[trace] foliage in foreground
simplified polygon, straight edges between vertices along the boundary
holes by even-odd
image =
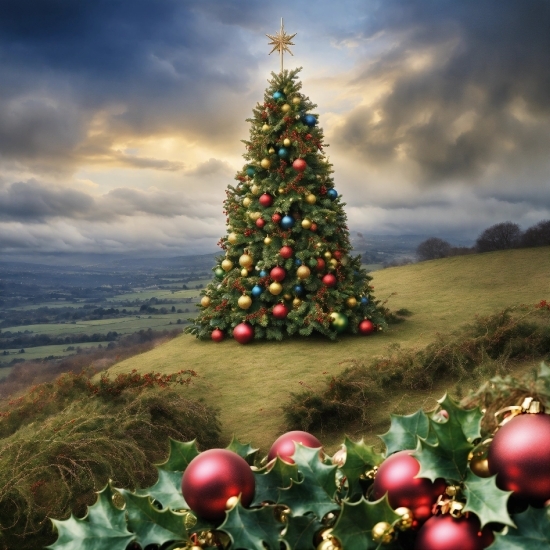
[[[186,397],[178,387],[188,388],[197,375],[192,371],[182,371],[169,375],[150,373],[141,375],[135,371],[112,379],[105,373],[97,382],[87,373],[62,375],[53,382],[36,385],[19,398],[11,400],[0,408],[0,548],[38,548],[53,540],[47,517],[66,517],[72,509],[76,514],[83,514],[87,505],[94,501],[94,493],[110,479],[129,487],[143,486],[153,481],[155,472],[152,464],[165,456],[167,438],[199,438],[202,448],[218,445],[219,428],[217,412],[201,403]]]

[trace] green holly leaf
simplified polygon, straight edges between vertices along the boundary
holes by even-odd
[[[352,498],[358,495],[362,495],[362,489],[359,479],[361,475],[382,463],[384,457],[375,451],[373,446],[367,446],[362,439],[359,442],[355,443],[346,436],[344,443],[346,450],[346,458],[345,463],[341,469],[343,473],[347,478],[349,486],[348,498]]]
[[[238,504],[226,513],[226,519],[218,529],[225,532],[231,538],[232,544],[232,548],[236,549],[259,550],[266,550],[265,544],[271,550],[279,550],[279,536],[283,526],[275,518],[273,507],[269,506],[263,507],[259,509],[250,510],[243,507],[239,500]]]
[[[151,488],[137,490],[135,494],[141,496],[148,495],[161,504],[164,509],[169,507],[173,510],[190,509],[183,497],[181,488],[182,476],[182,472],[176,472],[158,469],[158,480]]]
[[[234,452],[246,460],[248,464],[253,465],[254,461],[259,449],[255,449],[249,444],[242,444],[233,436],[230,444],[225,448]]]
[[[340,541],[342,547],[348,550],[373,550],[379,548],[379,544],[373,541],[372,536],[372,528],[378,523],[383,521],[392,524],[400,518],[390,506],[386,494],[382,499],[372,502],[367,501],[363,498],[359,501],[355,503],[344,501],[341,512],[331,534]],[[384,545],[384,549],[388,549],[397,548],[397,545],[393,543],[389,545]]]
[[[153,544],[161,545],[167,542],[178,540],[187,541],[188,537],[184,522],[186,514],[178,513],[174,512],[170,509],[159,510],[153,505],[149,496],[140,496],[126,490],[120,490],[125,500],[129,528],[136,534],[138,543],[144,548],[148,545]]]
[[[540,550],[550,548],[550,520],[548,507],[540,509],[529,507],[526,511],[520,514],[514,515],[514,519],[517,526],[516,528],[505,527],[502,533],[495,532],[495,540],[489,548],[491,550]]]
[[[319,455],[319,449],[311,448],[305,446],[299,443],[295,443],[295,452],[292,457],[296,464],[300,473],[305,481],[320,485],[327,493],[331,498],[336,491],[335,473],[337,469],[337,465],[327,465],[322,462]]]
[[[307,515],[309,516],[289,516],[285,533],[283,539],[287,546],[293,550],[315,550],[316,546],[314,543],[315,536],[324,526],[316,517]]]
[[[460,482],[463,477],[463,473],[468,461],[464,459],[457,465],[452,456],[448,456],[444,449],[437,445],[430,445],[419,438],[417,448],[413,454],[420,464],[420,470],[416,477],[429,478],[432,482],[439,478]]]
[[[391,422],[390,429],[385,434],[378,436],[384,443],[386,447],[386,454],[389,455],[397,451],[406,450],[414,450],[417,445],[417,436],[425,440],[428,438],[430,424],[427,416],[421,409],[413,414],[409,415],[399,415],[391,414]]]
[[[108,484],[103,490],[98,493],[98,498],[95,504],[89,507],[87,515],[83,519],[75,518],[72,514],[69,519],[61,521],[53,519],[51,520],[58,534],[58,538],[54,544],[46,547],[55,550],[124,550],[129,543],[136,540],[136,536],[127,529],[125,511],[114,506],[113,499],[115,493]]]
[[[180,442],[169,438],[170,444],[170,448],[169,457],[166,462],[158,465],[158,468],[163,470],[183,473],[189,464],[195,457],[199,455],[199,452],[196,446],[196,440],[188,442]]]
[[[434,423],[438,426],[442,426],[450,422],[461,426],[462,431],[467,439],[471,443],[476,439],[481,437],[481,421],[483,417],[482,411],[477,407],[470,409],[463,409],[446,394],[442,399],[438,401],[443,409],[445,409],[449,414],[449,420],[444,423]]]
[[[491,522],[495,522],[515,527],[515,525],[508,513],[507,508],[508,499],[513,491],[504,491],[498,488],[496,484],[496,475],[491,477],[485,478],[479,477],[472,472],[468,471],[464,485],[464,492],[467,499],[465,505],[464,512],[472,512],[480,519],[482,529],[487,524]]]
[[[277,457],[272,467],[267,467],[261,470],[254,471],[255,481],[255,492],[254,499],[250,506],[259,506],[263,502],[277,502],[279,493],[279,489],[290,487],[291,483],[291,479],[299,479],[298,468],[296,464],[290,464]]]

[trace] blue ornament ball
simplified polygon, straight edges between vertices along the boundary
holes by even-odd
[[[295,260],[295,264],[296,266],[300,266],[302,265],[302,261],[300,259],[296,258]]]
[[[249,177],[253,177],[255,174],[255,168],[251,166],[248,166],[246,170],[246,172]]]
[[[294,288],[294,293],[297,295],[302,295],[304,292],[304,288],[300,285],[296,285]]]
[[[317,119],[314,115],[308,114],[303,117],[303,121],[307,126],[312,127],[316,125],[317,123]]]
[[[369,301],[367,297],[363,296],[361,299],[361,304],[363,305],[367,305]]]
[[[276,100],[284,99],[285,97],[284,93],[280,91],[277,91],[273,93],[272,97]]]
[[[262,277],[266,277],[268,273],[266,272],[268,271],[262,270],[261,270],[259,274],[261,278]]]
[[[281,158],[287,158],[289,154],[288,150],[285,148],[283,147],[278,150],[278,156]]]
[[[327,195],[330,200],[333,201],[338,197],[338,194],[336,190],[332,188],[327,191]]]
[[[262,294],[263,290],[262,286],[256,285],[252,288],[251,292],[252,296],[257,298],[258,297]]]
[[[293,227],[295,223],[295,221],[293,217],[286,215],[282,218],[281,223],[281,227],[284,229],[289,229]]]

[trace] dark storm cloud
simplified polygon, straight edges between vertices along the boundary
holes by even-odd
[[[484,2],[440,0],[436,3],[429,1],[390,0],[379,4],[377,9],[370,14],[362,37],[385,41],[388,45],[373,63],[371,59],[353,84],[368,87],[371,82],[391,82],[390,90],[370,105],[358,108],[349,113],[336,138],[338,143],[363,154],[373,163],[389,163],[404,159],[412,161],[420,170],[419,179],[435,182],[456,177],[477,178],[492,162],[502,162],[513,167],[548,154],[550,130],[550,3],[545,0],[489,0]]]

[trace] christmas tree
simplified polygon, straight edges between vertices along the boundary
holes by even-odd
[[[244,140],[246,163],[236,176],[237,184],[228,186],[224,207],[228,233],[217,243],[225,252],[213,269],[216,278],[202,292],[199,315],[187,330],[200,338],[222,339],[228,333],[243,344],[254,338],[279,340],[292,335],[308,336],[316,332],[332,339],[342,332],[369,334],[385,322],[383,315],[373,298],[370,278],[361,265],[359,256],[352,256],[344,204],[334,185],[332,166],[324,151],[326,147],[314,105],[302,92],[298,74],[301,69],[283,70],[282,55],[292,44],[281,23],[281,31],[275,36],[268,36],[281,56],[281,72],[273,73],[262,103],[257,104],[250,119],[250,140]]]

